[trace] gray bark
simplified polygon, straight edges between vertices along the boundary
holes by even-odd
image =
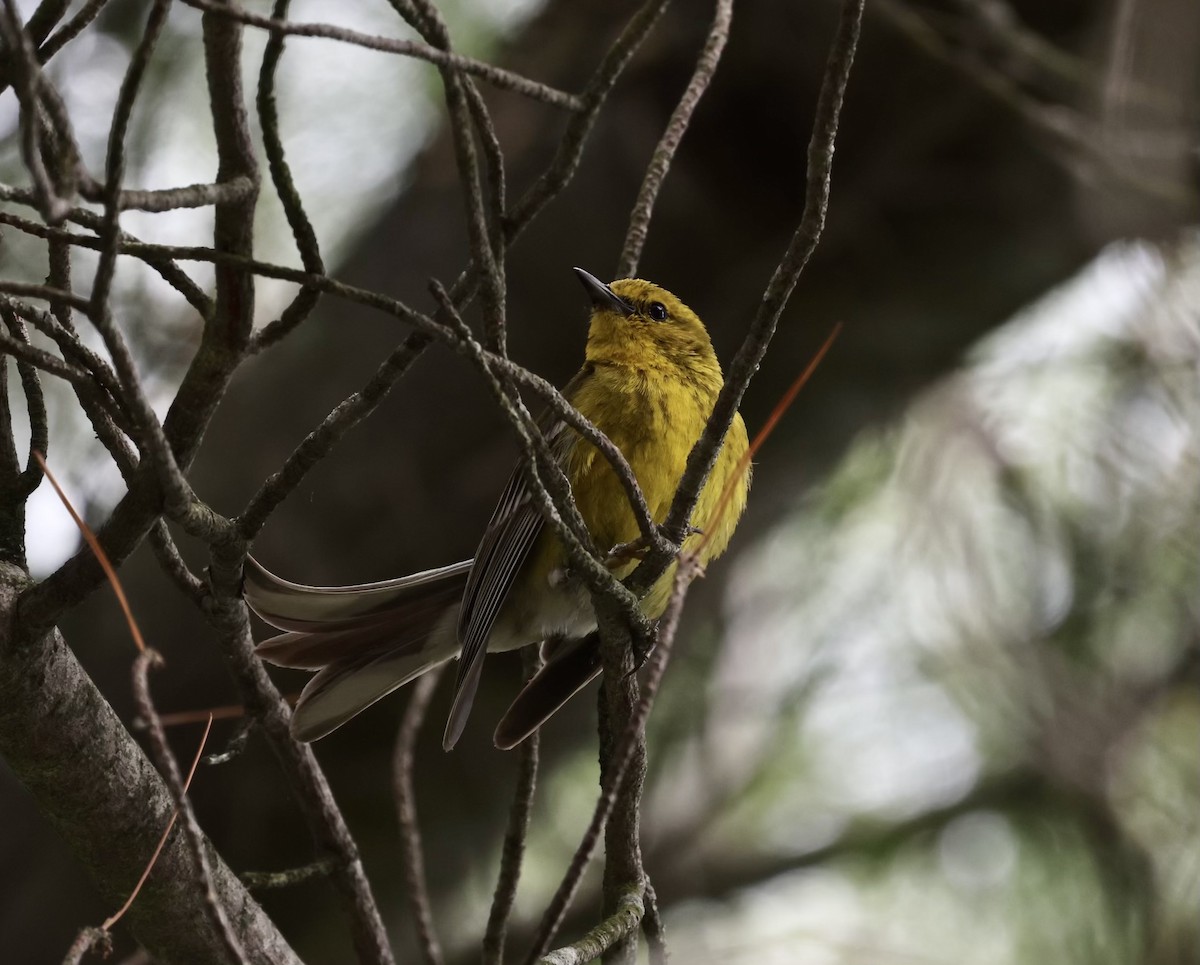
[[[13,603],[28,578],[18,567],[0,563],[0,753],[116,910],[133,889],[171,816],[172,802],[166,784],[55,629],[29,641],[13,631]],[[181,831],[177,825],[144,887],[123,920],[157,963],[187,965],[230,960],[214,927]],[[214,889],[254,965],[289,965],[300,960],[237,877],[209,844]],[[100,923],[80,921],[80,927]]]

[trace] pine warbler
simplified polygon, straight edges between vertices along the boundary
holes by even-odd
[[[497,727],[494,743],[504,749],[519,743],[600,672],[596,621],[585,587],[572,578],[564,550],[531,497],[523,468],[518,467],[508,482],[473,560],[380,583],[343,587],[305,587],[276,578],[251,558],[246,568],[244,590],[247,603],[267,623],[285,632],[259,644],[258,653],[272,664],[316,670],[296,705],[291,730],[302,741],[320,738],[390,692],[437,665],[460,655],[455,696],[443,742],[450,750],[463,731],[487,651],[506,651],[543,641],[544,667],[522,690]],[[593,304],[584,365],[564,390],[565,397],[620,448],[636,476],[655,521],[664,521],[691,449],[703,431],[724,379],[703,322],[673,294],[645,280],[623,278],[607,286],[582,269],[575,269]],[[605,549],[637,541],[640,532],[619,479],[597,449],[560,420],[545,423],[546,439],[569,480],[578,509],[596,546]],[[734,420],[694,512],[688,548],[699,548],[701,564],[723,553],[745,505],[751,472],[738,466],[749,442],[740,413]],[[653,585],[640,604],[649,619],[661,617],[669,597],[673,568]],[[734,473],[740,473],[728,503],[717,518],[720,497]],[[637,563],[629,558],[610,564],[618,578],[627,575]]]

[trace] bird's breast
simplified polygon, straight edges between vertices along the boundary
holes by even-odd
[[[619,448],[633,471],[653,516],[658,523],[664,520],[691,449],[702,432],[716,396],[678,378],[676,374],[651,368],[598,365],[576,394],[573,404]],[[601,551],[636,539],[640,534],[623,487],[607,459],[587,441],[578,437],[565,467],[580,511]]]

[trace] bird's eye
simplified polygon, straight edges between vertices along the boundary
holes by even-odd
[[[648,314],[651,319],[657,321],[665,321],[669,315],[666,308],[661,302],[652,302],[648,308]]]

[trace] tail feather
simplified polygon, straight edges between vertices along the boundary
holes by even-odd
[[[360,627],[369,622],[397,622],[435,611],[440,614],[448,605],[460,603],[471,564],[470,560],[386,581],[339,587],[306,586],[281,579],[268,571],[252,558],[248,558],[244,570],[243,594],[250,608],[269,625],[288,631],[327,631]]]
[[[292,717],[291,731],[298,740],[309,742],[325,736],[374,703],[415,678],[455,656],[459,650],[454,628],[458,616],[451,610],[446,619],[431,633],[398,646],[391,641],[383,645],[360,647],[356,654],[329,664],[312,677],[302,692]]]
[[[417,620],[405,616],[388,622],[376,621],[349,628],[330,631],[288,631],[263,640],[256,647],[256,653],[264,660],[276,666],[316,671],[364,654],[369,655],[391,648],[401,650],[425,640],[432,634],[439,620],[453,608],[443,606],[440,610],[432,611],[423,619]]]
[[[344,587],[313,587],[292,583],[276,577],[251,558],[245,566],[243,593],[248,604],[264,621],[285,632],[261,642],[255,650],[263,659],[277,665],[318,671],[303,690],[292,717],[292,732],[299,740],[310,741],[319,739],[395,689],[457,654],[459,647],[455,627],[470,561],[384,582]]]
[[[525,740],[579,691],[599,675],[602,669],[597,635],[593,633],[581,639],[557,643],[549,654],[547,664],[524,686],[498,724],[494,736],[494,744],[498,749],[508,750]]]

